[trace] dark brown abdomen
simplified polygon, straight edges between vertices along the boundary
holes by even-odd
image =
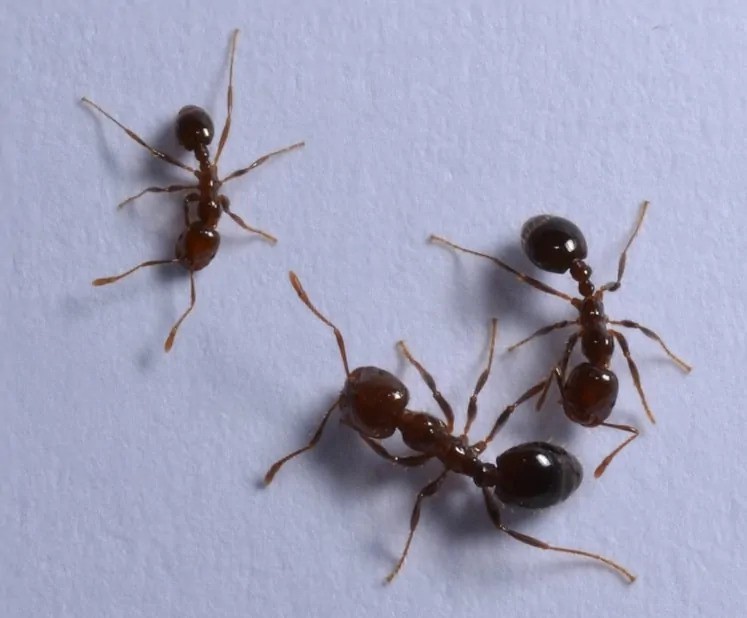
[[[189,228],[180,235],[177,241],[176,248],[176,257],[185,268],[192,271],[197,271],[202,269],[208,265],[215,256],[218,250],[220,242],[220,235],[216,230],[202,227],[198,224],[192,224]]]

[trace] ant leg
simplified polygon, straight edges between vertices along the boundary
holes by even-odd
[[[151,155],[161,160],[186,170],[192,173],[196,173],[195,169],[182,163],[171,156],[154,148],[148,144],[139,136],[121,123],[95,103],[86,97],[82,97],[81,101],[98,111],[113,122],[128,134],[127,135],[150,152]]]
[[[241,176],[258,167],[271,158],[284,153],[303,147],[306,142],[300,142],[290,146],[271,152],[262,156],[246,167],[235,171],[230,174],[220,182],[223,184],[231,180]]]
[[[412,356],[405,344],[401,339],[397,344],[400,351],[411,364],[416,368],[431,391],[433,397],[444,414],[447,421],[448,432],[452,433],[454,422],[454,414],[450,405],[439,391],[437,387],[434,379],[430,373]]]
[[[404,549],[396,565],[386,578],[386,583],[391,583],[400,570],[408,553],[415,530],[419,522],[421,505],[424,498],[432,496],[438,491],[449,472],[448,470],[444,470],[436,479],[427,485],[419,492],[411,515],[410,530]]]
[[[190,278],[190,305],[174,325],[171,330],[164,344],[164,351],[169,352],[172,348],[177,331],[184,319],[190,314],[194,307],[196,300],[196,294],[194,276],[194,271],[190,270],[189,272]]]
[[[147,193],[170,193],[199,188],[195,185],[190,186],[178,185],[172,185],[167,187],[150,187],[143,190],[137,194],[127,198],[118,204],[117,207],[119,209],[141,197]]]
[[[486,449],[488,444],[493,440],[498,432],[507,421],[518,406],[535,396],[545,387],[546,379],[529,388],[518,400],[506,407],[495,422],[493,427],[487,436],[482,440],[473,445],[477,452],[481,453]]]
[[[228,198],[224,196],[221,196],[220,201],[223,209],[232,219],[236,223],[241,227],[251,233],[257,234],[273,245],[277,243],[277,238],[261,230],[252,227],[245,223],[245,222],[241,217],[230,210],[230,202]]]
[[[554,324],[541,328],[526,338],[507,348],[507,352],[511,352],[521,346],[525,344],[536,337],[543,336],[555,330],[578,324],[578,320],[564,320]]]
[[[92,283],[95,286],[101,286],[113,283],[127,276],[144,267],[154,266],[158,265],[175,264],[179,262],[178,258],[168,260],[153,260],[144,262],[125,272],[119,275],[95,279]]]
[[[680,369],[686,373],[689,373],[693,368],[673,353],[659,336],[653,331],[631,320],[622,320],[618,321],[612,320],[608,320],[608,323],[621,326],[628,328],[640,330],[644,335],[659,343],[665,352],[675,364],[677,364]]]
[[[608,565],[616,571],[630,583],[635,582],[636,576],[620,565],[613,561],[600,555],[577,549],[555,546],[535,538],[511,529],[502,524],[500,513],[500,505],[497,500],[488,488],[483,488],[483,493],[487,510],[492,522],[497,529],[504,532],[513,538],[521,542],[540,549],[570,554],[590,558]]]
[[[562,396],[563,391],[562,386],[565,380],[568,363],[573,350],[579,338],[579,333],[575,333],[566,341],[566,348],[563,356],[560,362],[556,367],[560,372],[560,381],[557,382]],[[543,406],[551,385],[553,376],[555,372],[555,367],[548,377],[545,387],[536,404],[536,410],[539,411]]]
[[[490,255],[465,248],[437,235],[431,235],[428,241],[448,246],[455,250],[470,254],[490,260],[499,267],[511,273],[521,281],[541,291],[561,298],[572,303],[574,298],[551,287],[544,283],[525,274],[518,271],[496,257]]]
[[[621,285],[621,280],[625,270],[627,256],[627,252],[639,232],[645,215],[649,205],[649,201],[644,201],[641,206],[635,227],[619,259],[617,279],[602,286],[599,291],[601,292],[608,291],[615,291],[619,289]]]
[[[303,453],[312,449],[319,441],[330,416],[339,403],[339,397],[327,411],[313,436],[307,445],[291,453],[274,463],[267,472],[264,477],[264,481],[265,485],[269,485],[281,467],[289,460]]]
[[[377,454],[383,458],[395,464],[407,467],[415,467],[420,466],[433,458],[433,456],[423,454],[408,456],[396,456],[389,453],[387,449],[377,441],[362,435],[360,436],[368,446]]]
[[[183,211],[184,223],[185,227],[190,227],[190,204],[199,201],[199,196],[193,193],[186,196],[183,203]]]
[[[485,369],[478,378],[476,385],[470,398],[467,410],[467,417],[462,436],[466,437],[468,434],[477,414],[477,398],[487,381],[492,367],[497,330],[497,321],[494,317],[491,322],[491,330],[489,352],[488,363]]]
[[[239,30],[237,29],[232,33],[230,56],[229,71],[229,82],[227,90],[227,115],[218,146],[213,165],[217,167],[218,162],[228,137],[230,131],[233,102],[233,87],[234,61]]]
[[[610,329],[610,331],[617,340],[626,359],[629,367],[630,372],[646,413],[650,421],[655,424],[656,422],[655,418],[650,408],[643,390],[638,369],[631,355],[629,347],[626,339],[620,332]]]
[[[314,315],[333,330],[335,337],[337,341],[340,354],[343,364],[346,376],[350,374],[344,341],[341,333],[335,325],[323,315],[318,310],[311,302],[308,296],[302,286],[296,274],[290,270],[289,277],[291,284],[302,302],[311,310]]]
[[[604,422],[600,425],[607,427],[631,433],[632,435],[616,448],[606,457],[604,459],[595,470],[594,474],[595,478],[600,478],[614,457],[626,446],[639,436],[639,430],[633,426],[613,424]]]

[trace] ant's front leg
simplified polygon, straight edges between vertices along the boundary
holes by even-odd
[[[143,196],[147,193],[171,193],[189,190],[198,188],[194,185],[171,185],[166,187],[148,187],[137,194],[127,198],[118,204],[117,207],[119,209]]]

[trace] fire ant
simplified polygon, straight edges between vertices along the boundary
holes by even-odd
[[[484,439],[472,444],[468,441],[468,433],[477,413],[477,399],[489,376],[493,359],[497,325],[496,319],[492,321],[488,365],[479,377],[468,404],[466,422],[461,435],[453,434],[455,416],[450,405],[438,390],[433,378],[411,354],[403,341],[398,342],[399,350],[417,370],[429,388],[447,422],[429,414],[407,410],[409,395],[407,388],[397,377],[379,367],[363,366],[350,371],[344,341],[340,330],[312,304],[295,273],[290,271],[290,281],[298,296],[314,315],[332,329],[336,338],[346,378],[340,395],[327,411],[309,443],[279,460],[270,467],[264,478],[265,484],[270,484],[281,467],[291,459],[313,448],[319,441],[333,411],[339,407],[343,423],[351,427],[376,454],[397,465],[408,467],[420,466],[433,459],[438,460],[445,469],[418,493],[411,516],[409,534],[400,558],[386,579],[387,584],[393,580],[403,565],[419,520],[422,500],[436,494],[450,473],[462,474],[471,478],[482,491],[488,515],[496,528],[521,542],[541,549],[587,557],[612,567],[632,584],[636,577],[618,564],[600,555],[576,549],[555,546],[507,527],[501,521],[501,504],[514,505],[531,509],[541,509],[563,502],[578,488],[582,479],[582,467],[577,459],[561,447],[545,442],[529,442],[509,449],[497,457],[495,464],[481,461],[480,456],[494,438],[500,427],[498,421]],[[400,432],[403,442],[416,453],[404,456],[392,455],[379,441],[393,435],[396,431]]]
[[[570,420],[586,427],[604,426],[633,434],[606,457],[595,470],[594,477],[599,478],[616,455],[639,435],[639,430],[633,426],[614,424],[606,422],[614,407],[618,392],[618,378],[609,368],[616,339],[619,344],[648,418],[655,424],[655,419],[644,394],[638,369],[631,355],[627,341],[621,332],[607,326],[612,325],[638,330],[651,339],[659,343],[671,360],[688,374],[692,367],[673,354],[660,337],[650,329],[630,320],[610,320],[604,312],[603,293],[619,290],[625,269],[628,250],[639,232],[649,204],[646,200],[641,206],[635,227],[619,259],[617,278],[596,290],[591,280],[592,268],[586,264],[587,244],[581,230],[569,220],[557,216],[543,215],[533,217],[523,225],[521,234],[523,251],[533,264],[544,271],[561,274],[570,271],[571,276],[578,284],[579,298],[574,298],[522,273],[495,257],[465,248],[439,236],[431,235],[430,240],[463,252],[485,258],[535,288],[570,302],[580,313],[577,320],[564,320],[542,328],[510,347],[509,352],[535,338],[568,326],[577,325],[579,329],[568,338],[563,356],[547,378],[527,392],[528,398],[541,392],[535,408],[541,409],[553,379],[557,384],[561,395],[564,412]],[[580,338],[582,355],[587,359],[567,373],[569,358]],[[509,406],[499,418],[499,425],[506,421],[516,406]]]
[[[176,120],[176,137],[182,147],[195,155],[198,165],[198,169],[186,165],[169,155],[154,148],[91,100],[85,97],[80,100],[99,112],[126,132],[129,137],[149,151],[154,157],[192,173],[197,179],[197,183],[189,185],[173,185],[166,187],[149,187],[121,202],[118,209],[148,193],[169,193],[191,191],[184,199],[183,207],[185,228],[177,240],[174,259],[146,261],[119,275],[94,279],[93,286],[100,286],[113,283],[144,267],[168,264],[179,264],[190,273],[190,305],[173,326],[163,347],[167,353],[172,347],[178,328],[194,307],[196,299],[194,273],[208,266],[218,252],[221,239],[217,229],[222,212],[228,214],[234,222],[247,231],[256,234],[273,245],[278,240],[268,233],[250,226],[237,214],[230,210],[230,200],[219,191],[226,182],[244,175],[276,156],[304,146],[302,142],[265,154],[246,167],[236,170],[221,180],[218,176],[218,163],[230,131],[233,103],[233,79],[236,44],[239,30],[235,30],[231,37],[229,80],[227,91],[227,115],[214,160],[210,160],[209,146],[214,136],[214,127],[212,119],[204,109],[194,105],[185,106],[178,113]],[[190,215],[191,208],[195,210],[193,221]]]

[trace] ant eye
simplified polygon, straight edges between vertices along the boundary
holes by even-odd
[[[565,273],[576,259],[585,259],[587,255],[587,245],[583,234],[576,225],[564,218],[546,215],[540,215],[530,219],[523,225],[521,234],[523,250],[533,264],[543,270],[560,274]]]
[[[212,140],[214,132],[214,128],[212,120],[205,110],[199,107],[190,105],[182,108],[178,114],[176,124],[176,133],[179,143],[187,150],[192,151],[196,150],[199,146],[205,146],[210,144]]]

